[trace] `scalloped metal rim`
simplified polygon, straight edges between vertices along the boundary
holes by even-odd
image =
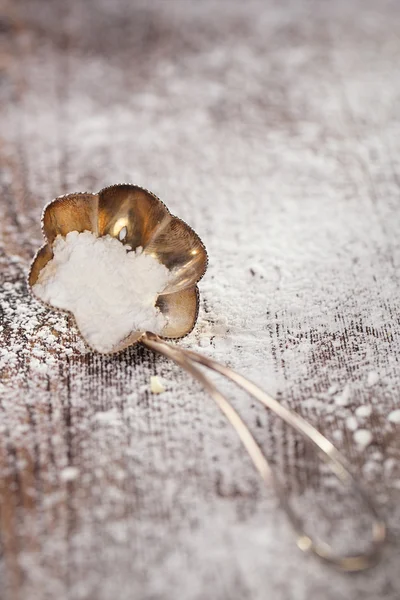
[[[74,315],[71,311],[57,308],[39,298],[34,292],[30,284],[30,278],[33,266],[40,252],[47,246],[51,247],[44,229],[44,216],[49,206],[59,201],[61,201],[71,196],[88,195],[93,197],[98,196],[103,192],[118,187],[131,186],[141,190],[155,198],[164,208],[169,215],[183,224],[197,237],[204,251],[206,258],[204,269],[194,283],[194,289],[196,296],[196,309],[191,329],[181,336],[177,337],[170,337],[159,335],[160,339],[171,340],[177,340],[182,339],[189,335],[195,327],[198,318],[200,306],[200,294],[198,286],[199,281],[203,278],[209,263],[209,257],[205,246],[199,235],[182,219],[171,213],[165,203],[152,192],[144,187],[129,183],[118,183],[118,184],[107,186],[101,189],[98,193],[88,192],[78,192],[61,195],[48,202],[43,208],[41,215],[41,228],[42,234],[46,242],[38,249],[33,258],[26,279],[27,285],[33,297],[43,305],[55,312],[69,315],[73,320],[76,328],[85,345],[92,351],[106,356],[110,356],[124,352],[130,347],[142,342],[141,339],[146,332],[142,332],[139,338],[127,347],[113,351],[105,352],[101,352],[93,348],[82,334],[76,320]]]

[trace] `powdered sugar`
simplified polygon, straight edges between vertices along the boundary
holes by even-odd
[[[75,480],[79,475],[79,469],[75,467],[71,466],[70,467],[66,467],[62,470],[60,474],[61,480],[66,482]]]
[[[54,258],[42,269],[37,282],[33,287],[34,293],[42,300],[57,308],[71,311],[74,315],[80,330],[90,345],[99,352],[110,352],[125,338],[133,332],[150,331],[157,333],[161,332],[166,323],[166,319],[155,305],[159,293],[163,291],[168,281],[169,273],[168,269],[151,256],[143,253],[141,247],[133,251],[112,236],[97,237],[89,231],[81,233],[72,230],[65,238],[58,236],[53,245]]]
[[[0,337],[0,398],[2,390],[10,401],[14,396],[18,397],[19,391],[29,372],[29,379],[37,384],[39,389],[44,385],[47,378],[51,373],[58,373],[60,363],[65,362],[68,356],[78,356],[86,352],[85,345],[73,326],[72,319],[66,314],[49,311],[29,294],[25,282],[25,271],[28,265],[23,259],[13,256],[4,261],[0,256],[0,272],[2,283],[0,287],[0,316],[1,320]],[[24,395],[24,402],[28,403],[32,394],[38,393],[37,387],[35,392],[28,390]]]
[[[372,387],[378,383],[380,378],[378,373],[374,371],[371,371],[368,373],[367,384],[370,387]]]
[[[360,419],[366,418],[370,416],[372,412],[372,408],[371,405],[362,405],[358,407],[357,407],[355,411],[356,416]]]
[[[365,429],[357,429],[353,434],[354,442],[355,440],[356,444],[362,448],[366,447],[372,442],[373,438],[372,434],[369,430]]]
[[[190,221],[203,238],[213,260],[202,284],[198,326],[180,345],[201,350],[255,380],[332,437],[357,469],[366,463],[363,473],[374,493],[400,484],[398,427],[385,418],[398,405],[399,345],[399,260],[398,211],[399,134],[398,121],[398,19],[393,18],[393,3],[311,3],[286,3],[232,3],[228,12],[224,3],[219,3],[156,2],[139,11],[137,3],[100,1],[95,12],[92,3],[45,3],[15,3],[20,37],[7,57],[2,90],[18,85],[18,97],[7,102],[1,137],[13,198],[1,205],[6,254],[20,254],[22,262],[9,265],[8,257],[0,277],[12,280],[11,289],[0,292],[4,313],[1,345],[18,365],[5,371],[1,423],[10,433],[2,442],[17,449],[20,462],[1,465],[4,481],[22,481],[24,489],[31,489],[32,473],[21,465],[24,458],[39,466],[37,499],[22,503],[19,494],[6,494],[18,509],[19,535],[11,539],[5,559],[21,540],[22,598],[125,600],[137,597],[200,599],[212,591],[216,599],[241,595],[253,600],[266,597],[397,599],[398,552],[389,550],[381,566],[358,578],[345,577],[299,555],[284,517],[277,509],[271,489],[264,490],[235,436],[203,392],[171,364],[135,346],[118,356],[81,355],[83,345],[71,317],[48,310],[29,296],[23,279],[34,249],[40,244],[39,216],[42,204],[63,191],[94,190],[121,180],[151,187],[179,216]],[[268,455],[276,458],[278,470],[296,487],[302,450],[273,417],[233,390],[231,395],[251,427],[260,419],[256,432]],[[345,418],[365,403],[373,406],[370,427],[375,444],[363,449],[345,427]],[[80,474],[73,486],[54,486],[58,473],[69,465],[79,466]],[[170,382],[164,395],[149,395],[149,378],[156,373]],[[43,351],[48,375],[30,368],[32,345]],[[391,522],[399,528],[399,492],[390,493]],[[352,393],[346,407],[333,401],[349,381]],[[371,369],[381,373],[380,385],[366,386]],[[36,425],[23,430],[28,418],[27,397]],[[382,449],[383,461],[373,458],[374,447]],[[28,309],[26,314],[16,311],[17,302]],[[337,386],[330,398],[324,391]],[[383,476],[386,462],[391,476]]]
[[[351,393],[350,386],[349,384],[346,384],[341,393],[336,396],[335,397],[335,403],[339,406],[346,406],[349,404],[350,400]]]
[[[389,413],[388,418],[389,421],[393,423],[400,423],[400,409],[396,409]]]

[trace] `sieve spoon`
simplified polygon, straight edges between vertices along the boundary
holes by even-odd
[[[144,253],[152,256],[168,268],[170,275],[168,285],[158,297],[156,305],[167,321],[160,334],[147,331],[132,331],[113,347],[112,353],[118,352],[138,342],[173,361],[199,382],[211,396],[235,430],[258,472],[267,484],[272,481],[281,505],[295,532],[298,547],[305,552],[310,552],[341,570],[351,572],[362,571],[374,565],[379,559],[386,536],[386,526],[377,509],[373,500],[359,481],[345,458],[326,437],[297,413],[287,408],[256,385],[234,370],[198,353],[173,344],[168,340],[181,338],[191,332],[197,320],[199,308],[199,296],[198,283],[206,271],[208,259],[205,247],[197,234],[182,220],[172,215],[164,204],[152,193],[138,186],[127,184],[118,184],[103,189],[97,194],[79,193],[58,197],[45,207],[42,218],[42,229],[46,242],[38,251],[32,263],[28,278],[30,290],[36,284],[41,272],[53,257],[53,244],[58,236],[64,236],[73,231],[81,232],[88,231],[99,237],[110,236],[133,248],[142,247]],[[301,517],[293,510],[283,486],[248,427],[226,397],[206,374],[203,368],[211,370],[225,377],[241,388],[301,435],[327,465],[340,482],[352,490],[371,518],[371,540],[368,548],[355,554],[339,554],[326,542],[320,542],[305,529]]]

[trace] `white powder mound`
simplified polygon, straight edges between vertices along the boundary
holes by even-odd
[[[120,241],[109,236],[99,237],[88,231],[81,233],[74,231],[67,234],[65,238],[58,236],[53,245],[54,257],[42,270],[36,283],[33,287],[34,292],[39,298],[53,306],[73,313],[80,331],[92,348],[100,352],[110,352],[128,335],[136,331],[150,331],[160,334],[166,323],[166,319],[155,305],[159,294],[165,289],[169,279],[169,270],[151,256],[143,253],[141,247],[132,252],[129,246],[124,246]]]

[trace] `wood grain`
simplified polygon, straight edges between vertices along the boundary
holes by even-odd
[[[154,2],[23,0],[2,3],[0,26],[0,302],[0,501],[1,597],[7,600],[252,599],[396,600],[399,596],[398,549],[400,482],[399,427],[387,418],[399,406],[399,238],[400,153],[399,4],[390,0],[249,2],[158,0]],[[125,180],[152,190],[199,233],[209,252],[210,266],[201,286],[202,305],[197,328],[181,345],[201,351],[241,371],[319,427],[344,452],[373,493],[390,523],[391,539],[380,566],[356,578],[337,573],[296,551],[288,524],[277,506],[272,489],[264,489],[233,432],[201,389],[170,363],[137,346],[109,359],[87,352],[67,316],[54,315],[31,298],[24,282],[31,259],[42,242],[39,219],[44,204],[61,193],[98,189]],[[345,544],[363,542],[366,523],[351,529],[359,511],[293,433],[230,386],[221,382],[286,482],[288,492],[311,526]],[[160,395],[150,394],[150,375],[161,375],[168,391]],[[365,448],[356,443],[354,428],[372,432],[372,443]],[[370,415],[360,417],[360,406],[370,406]]]

